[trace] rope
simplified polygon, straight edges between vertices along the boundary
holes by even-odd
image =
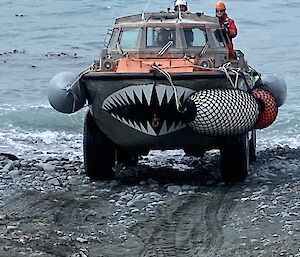
[[[173,83],[171,75],[167,72],[160,68],[155,64],[152,64],[151,67],[163,74],[167,79],[172,87],[174,92],[176,107],[177,111],[180,112],[181,112],[181,105],[179,99],[178,100],[177,90],[174,84]]]
[[[225,73],[226,76],[232,86],[235,90],[238,86],[239,73],[241,69],[242,68],[235,69],[231,68],[230,65],[231,63],[229,62],[218,68],[206,68],[199,65],[196,65],[192,62],[190,60],[187,56],[182,57],[193,65],[188,66],[191,67],[195,67],[200,68],[204,70],[216,71],[219,70]],[[177,111],[181,112],[181,105],[177,95],[177,91],[175,86],[173,83],[171,75],[166,71],[161,68],[160,68],[155,64],[150,64],[143,62],[142,63],[153,68],[161,73],[166,77],[173,89],[175,97]],[[236,75],[234,83],[229,74],[229,71],[233,72]],[[139,61],[140,63],[140,60],[132,58],[128,56],[128,58],[134,61]],[[204,52],[206,51],[206,47],[205,47],[201,50]],[[169,67],[164,67],[164,69],[168,69]],[[174,66],[170,67],[171,68],[175,68]],[[179,66],[177,67],[181,67],[183,66]]]
[[[211,68],[203,67],[199,65],[196,65],[192,62],[190,60],[188,56],[184,56],[183,58],[192,64],[192,67],[200,68],[201,69],[211,71],[215,71],[219,70],[223,71],[226,75],[226,76],[230,82],[233,88],[237,88],[238,81],[239,75],[239,71],[240,73],[241,68],[236,69],[230,68],[230,62],[228,63],[226,63],[222,66],[218,68]],[[228,72],[229,71],[233,72],[236,75],[235,82],[234,84]],[[166,69],[169,67],[165,67]]]
[[[238,81],[240,68],[236,71],[237,70],[232,70],[232,73],[233,71],[236,75],[235,84],[235,88],[237,88]]]
[[[66,88],[67,93],[71,93],[73,97],[73,103],[72,112],[75,112],[76,106],[76,101],[79,100],[77,96],[73,91],[72,88],[82,77],[83,76],[89,72],[93,66],[95,64],[91,64],[89,67],[79,73],[79,74],[73,82],[68,88]],[[81,88],[79,85],[78,89],[79,87],[80,95],[81,93]]]
[[[91,64],[89,67],[79,73],[79,74],[73,82],[67,89],[66,87],[66,91],[70,91],[73,86],[80,80],[82,76],[86,74],[90,71],[94,64]]]
[[[237,88],[238,87],[238,83],[239,73],[241,69],[242,68],[235,69],[231,68],[230,65],[231,64],[229,61],[227,64],[226,62],[223,66],[219,67],[219,70],[223,71],[231,84],[233,88]],[[235,82],[233,82],[230,76],[228,71],[230,71],[234,73],[236,75]]]

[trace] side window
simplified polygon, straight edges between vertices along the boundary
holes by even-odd
[[[146,46],[149,47],[162,47],[171,41],[173,42],[173,46],[171,47],[175,47],[176,39],[176,32],[175,28],[161,27],[150,27],[148,28],[147,29],[147,39]]]
[[[186,42],[187,46],[190,47],[200,47],[205,45],[207,40],[206,37],[206,35],[204,31],[198,28],[185,28],[183,29]]]
[[[141,30],[138,28],[125,28],[127,29],[122,29],[121,36],[120,34],[119,44],[122,49],[130,49],[137,48],[139,32]]]
[[[223,32],[219,29],[216,29],[212,31],[213,39],[215,41],[215,45],[218,47],[225,47],[225,44],[223,36]]]
[[[156,46],[156,42],[157,32],[155,28],[147,28],[147,33],[146,31],[147,35],[146,46],[149,47],[154,47]]]
[[[112,30],[110,30],[108,31],[106,36],[104,40],[104,45],[109,48],[112,49],[114,49],[116,46],[116,41],[118,37],[119,29],[115,28]]]

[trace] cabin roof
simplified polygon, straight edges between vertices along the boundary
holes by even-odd
[[[185,12],[181,13],[182,19],[179,19],[179,12],[155,12],[153,13],[144,13],[144,20],[142,14],[139,14],[121,17],[116,19],[115,24],[119,26],[126,26],[143,25],[147,24],[151,25],[164,24],[184,24],[204,26],[217,27],[219,26],[218,18],[214,17],[205,15],[202,13],[195,13]]]

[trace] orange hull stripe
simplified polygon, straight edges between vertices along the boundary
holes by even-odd
[[[124,58],[119,60],[118,65],[116,71],[118,73],[125,73],[136,72],[149,73],[153,71],[153,68],[150,66],[154,63],[162,69],[164,69],[170,73],[175,72],[193,72],[195,67],[193,66],[194,60],[189,60],[189,61],[182,59],[134,59]]]

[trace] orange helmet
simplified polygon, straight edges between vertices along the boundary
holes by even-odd
[[[226,6],[224,2],[220,1],[218,2],[217,2],[215,7],[217,11],[218,10],[226,10]]]

